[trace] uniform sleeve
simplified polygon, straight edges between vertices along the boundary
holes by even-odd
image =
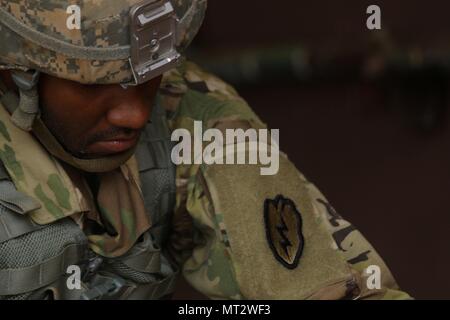
[[[408,299],[408,295],[399,289],[390,271],[374,249],[355,227],[338,215],[320,192],[295,167],[285,155],[280,153],[279,170],[275,175],[261,175],[260,165],[181,165],[177,167],[177,202],[168,249],[172,257],[180,267],[185,278],[194,288],[213,299]],[[223,132],[228,128],[265,128],[265,126],[233,88],[189,62],[183,67],[165,76],[160,101],[173,116],[170,120],[171,129],[184,128],[193,133],[194,121],[202,121],[205,128],[217,128]]]
[[[183,275],[192,286],[212,299],[409,299],[408,295],[400,290],[387,266],[374,249],[356,228],[337,214],[325,198],[295,167],[286,156],[281,155],[279,173],[273,176],[260,176],[258,166],[244,165],[223,166],[219,165],[201,166],[194,177],[186,182],[186,194],[184,212],[192,221],[191,248],[180,261]]]
[[[345,262],[352,270],[356,277],[359,289],[358,299],[412,299],[407,293],[401,291],[391,272],[381,257],[363,235],[349,222],[339,215],[318,189],[310,182],[303,178],[309,199],[313,206],[313,211],[325,221],[325,225],[333,241],[333,245],[338,251]],[[377,277],[378,273],[380,275],[378,284]]]

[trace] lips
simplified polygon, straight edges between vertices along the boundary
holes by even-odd
[[[120,153],[127,151],[132,148],[136,145],[138,141],[139,135],[138,133],[131,133],[133,134],[115,136],[114,138],[109,138],[109,139],[96,142],[90,145],[88,149],[87,148],[88,153],[104,156]]]

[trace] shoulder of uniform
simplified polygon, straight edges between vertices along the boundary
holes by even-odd
[[[193,211],[193,218],[197,221],[209,221],[213,217],[211,225],[216,225],[216,234],[227,249],[242,296],[251,299],[301,299],[312,297],[327,288],[333,297],[346,297],[349,284],[355,283],[355,276],[337,248],[323,218],[315,209],[310,194],[307,189],[308,183],[286,156],[280,155],[278,174],[268,176],[261,175],[259,165],[215,165],[201,166],[194,183],[190,188],[189,208]]]
[[[178,68],[170,71],[164,75],[159,92],[160,103],[170,114],[170,119],[171,129],[182,128],[189,128],[193,121],[202,121],[205,129],[215,127],[218,123],[230,121],[247,121],[253,126],[263,127],[264,125],[242,97],[240,97],[234,88],[217,77],[205,71],[192,62],[186,61]]]

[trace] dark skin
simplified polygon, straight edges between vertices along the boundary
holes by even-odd
[[[131,86],[126,89],[117,84],[105,85],[85,85],[72,81],[56,78],[42,73],[39,82],[39,92],[41,116],[44,123],[61,144],[72,154],[78,157],[86,159],[104,157],[126,151],[136,145],[141,132],[149,120],[153,103],[162,78],[158,77],[138,86]],[[0,71],[0,76],[9,89],[17,92],[17,88],[11,78],[10,71]]]

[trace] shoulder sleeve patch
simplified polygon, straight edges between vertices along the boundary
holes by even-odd
[[[302,220],[301,215],[293,201],[282,196],[278,195],[275,199],[266,199],[264,203],[264,217],[267,239],[275,257],[282,265],[289,269],[295,269],[298,265],[303,250],[304,242],[304,238],[302,234]]]
[[[322,217],[316,214],[310,197],[305,187],[305,180],[286,156],[280,155],[280,170],[276,176],[261,176],[259,165],[212,165],[203,167],[201,171],[210,194],[214,215],[223,217],[222,225],[229,241],[230,257],[238,285],[243,297],[250,299],[304,299],[312,296],[321,289],[339,284],[343,286],[354,278],[345,260],[337,249]]]

